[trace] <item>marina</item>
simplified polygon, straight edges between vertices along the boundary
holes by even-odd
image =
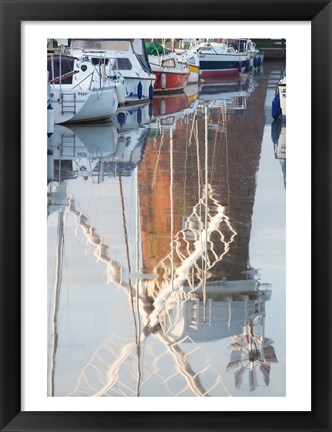
[[[250,39],[223,41],[183,41],[178,47],[164,46],[163,41],[78,39],[48,54],[47,208],[48,227],[48,396],[89,397],[129,397],[160,396],[177,397],[282,396],[286,395],[285,224],[286,180],[286,65],[284,59],[268,60]]]

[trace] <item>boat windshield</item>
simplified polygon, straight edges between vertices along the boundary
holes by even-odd
[[[227,45],[222,43],[215,43],[211,42],[213,43],[206,43],[200,44],[198,48],[198,52],[203,53],[219,54],[223,54],[227,53]]]

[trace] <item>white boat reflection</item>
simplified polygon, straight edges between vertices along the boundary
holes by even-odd
[[[275,157],[280,163],[282,170],[285,189],[286,187],[286,126],[285,122],[283,118],[278,118],[273,121],[271,127],[271,135],[272,141],[274,145],[274,151]]]
[[[200,93],[199,97],[201,101],[205,103],[210,107],[218,107],[223,105],[227,105],[227,110],[229,114],[242,113],[246,110],[247,99],[254,90],[257,84],[251,75],[248,76],[224,79],[216,81],[206,81],[200,88]]]
[[[143,104],[140,104],[128,107],[121,107],[117,109],[116,113],[111,116],[112,123],[114,124],[119,132],[135,129],[147,125],[155,120],[153,106],[151,102]]]
[[[284,122],[279,118],[275,120],[273,120],[271,127],[271,135],[274,146],[275,158],[278,159],[286,159],[286,126]]]
[[[115,126],[111,123],[101,123],[103,124],[76,125],[64,126],[56,124],[54,132],[49,138],[48,145],[48,181],[61,181],[75,178],[81,176],[85,179],[91,178],[100,182],[107,176],[126,175],[130,175],[134,168],[141,160],[143,156],[146,144],[147,136],[147,132],[145,128],[133,128],[118,132]]]

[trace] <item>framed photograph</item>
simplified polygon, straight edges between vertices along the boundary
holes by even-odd
[[[1,204],[1,427],[2,431],[35,430],[135,431],[158,430],[201,431],[278,430],[331,431],[329,408],[331,396],[330,337],[330,191],[332,6],[330,1],[210,2],[85,1],[73,2],[1,0]]]

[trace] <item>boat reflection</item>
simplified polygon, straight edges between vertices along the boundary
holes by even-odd
[[[257,84],[252,75],[247,76],[242,76],[238,77],[224,78],[221,80],[207,80],[200,88],[200,93],[199,97],[201,101],[208,104],[210,107],[214,106],[216,107],[226,104],[229,114],[242,114],[245,112],[247,104],[247,99],[254,90]]]
[[[286,187],[286,125],[284,120],[280,118],[273,120],[271,127],[271,135],[272,141],[274,145],[274,151],[275,157],[280,163],[282,170],[285,189]]]
[[[76,178],[80,176],[87,180],[90,178],[94,181],[100,182],[104,181],[105,177],[122,175],[126,176],[130,175],[134,169],[139,163],[142,160],[147,140],[147,130],[143,128],[132,128],[118,132],[113,123],[104,123],[102,124],[78,125],[70,125],[66,126],[56,125],[54,132],[48,140],[48,181],[62,181]]]
[[[138,104],[134,106],[126,107],[121,107],[117,109],[116,113],[111,116],[110,118],[112,122],[115,126],[119,132],[128,131],[132,129],[137,129],[142,126],[147,125],[154,121],[154,113],[153,106],[151,102],[143,104]]]

